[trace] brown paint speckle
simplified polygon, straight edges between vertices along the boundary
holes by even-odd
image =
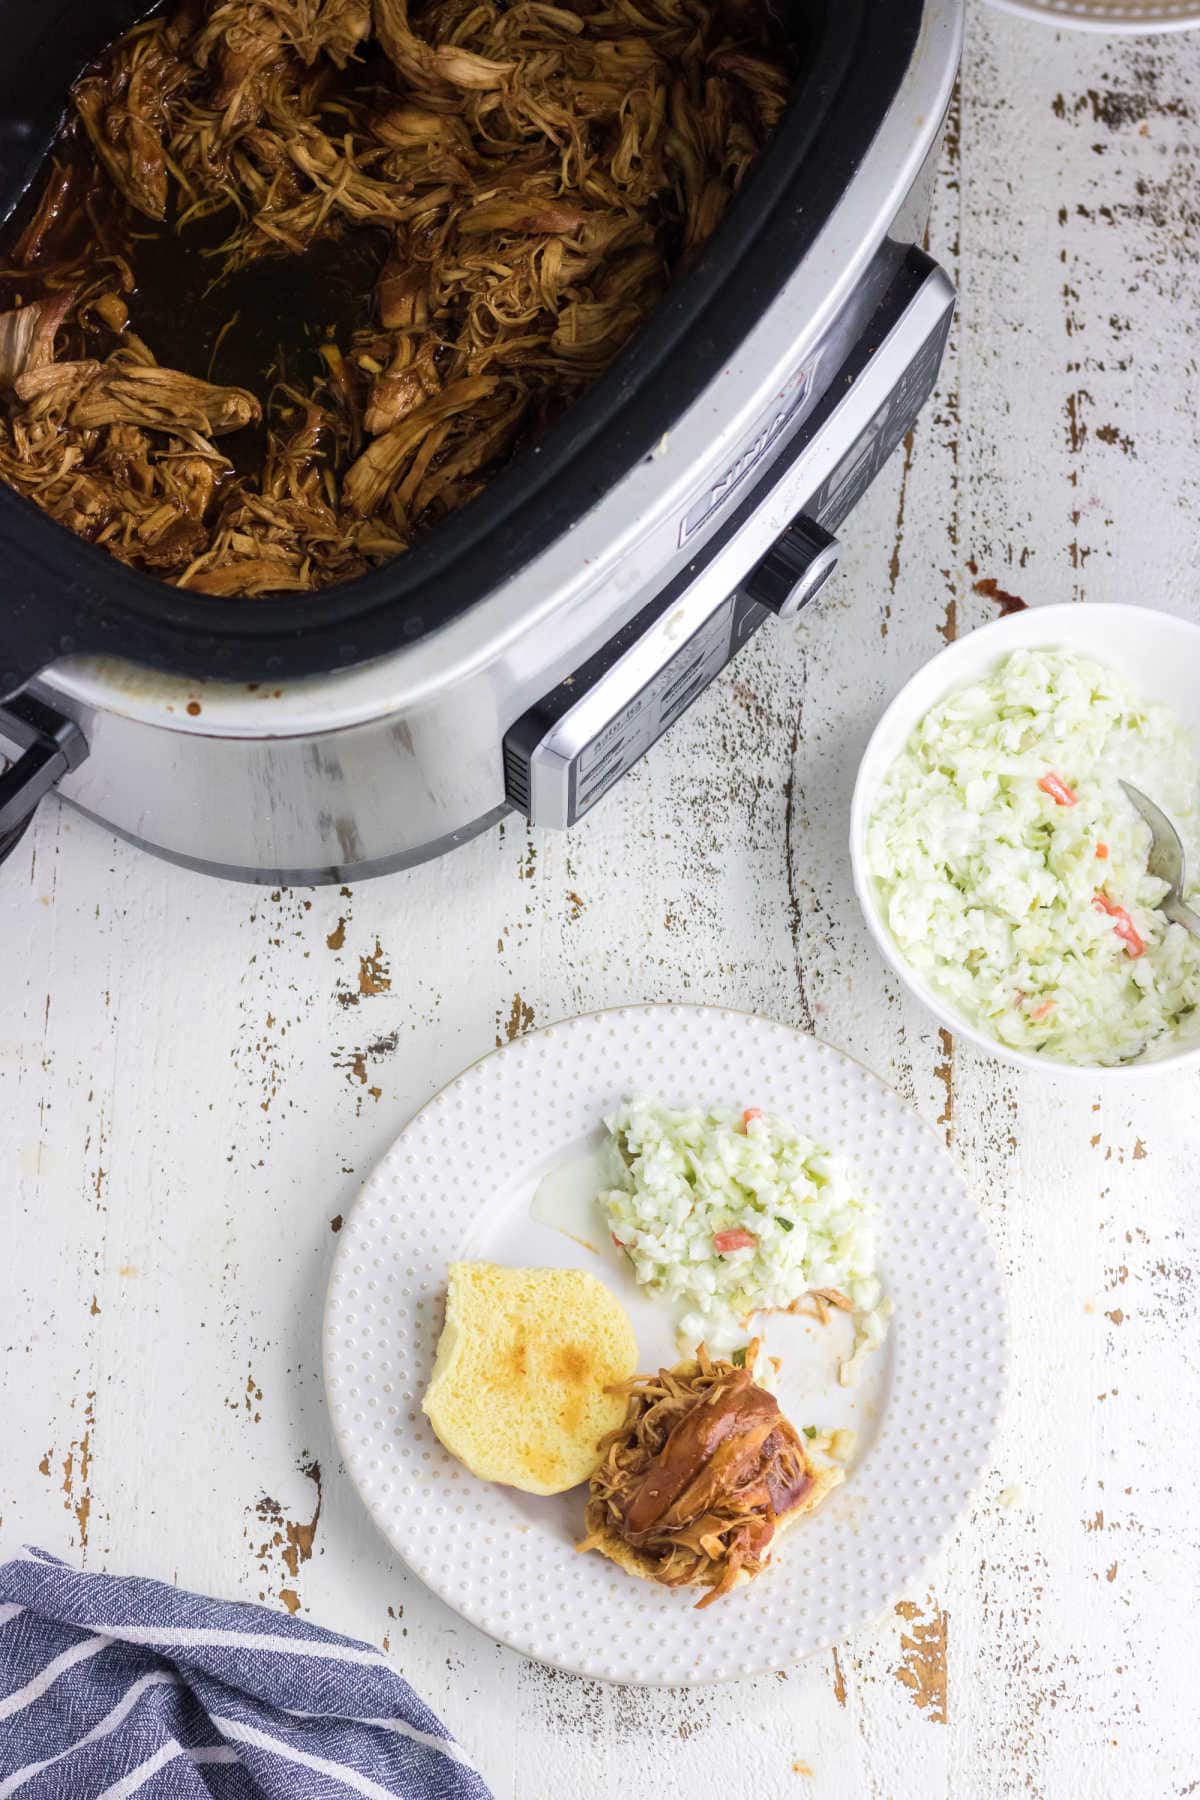
[[[395,1030],[376,1039],[359,1049],[335,1051],[332,1057],[334,1067],[346,1072],[346,1078],[352,1085],[358,1083],[377,1099],[381,1096],[382,1089],[368,1086],[368,1061],[380,1061],[396,1051],[400,1034]]]
[[[834,1672],[833,1689],[835,1697],[839,1705],[844,1708],[846,1704],[847,1694],[846,1684],[839,1657],[837,1647],[834,1645],[831,1652]]]
[[[249,1372],[243,1397],[243,1402],[246,1412],[250,1414],[254,1423],[261,1423],[261,1412],[257,1410],[263,1400],[263,1393],[261,1387],[257,1384],[252,1372]]]
[[[374,950],[371,954],[360,959],[358,982],[359,994],[365,996],[375,995],[390,991],[391,984],[389,967],[379,939],[376,938]]]
[[[62,1461],[63,1479],[61,1486],[65,1510],[74,1514],[78,1530],[80,1550],[87,1550],[90,1512],[92,1497],[90,1483],[92,1456],[92,1437],[95,1421],[95,1391],[88,1391],[83,1410],[83,1431],[78,1439],[73,1439]],[[43,1472],[49,1474],[49,1451],[44,1461]]]
[[[936,1122],[943,1126],[947,1144],[952,1143],[954,1104],[953,1068],[954,1043],[953,1035],[943,1026],[939,1031],[939,1040],[944,1060],[934,1068],[934,1077],[943,1084],[944,1096],[943,1109]]]
[[[506,1042],[510,1043],[532,1027],[535,1018],[534,1009],[524,1001],[518,992],[514,997],[507,1016],[502,1013],[498,1016],[495,1042],[498,1049]]]
[[[344,916],[339,916],[336,926],[326,937],[327,948],[331,951],[340,951],[345,943],[346,920]]]
[[[1008,616],[1027,609],[1027,602],[1021,597],[1002,588],[996,578],[987,577],[973,582],[974,592],[992,601],[998,606],[1001,616]]]
[[[301,1564],[311,1559],[315,1536],[322,1510],[322,1489],[321,1470],[318,1462],[314,1461],[302,1471],[316,1487],[315,1510],[310,1521],[302,1524],[292,1521],[286,1523],[287,1544],[282,1553],[282,1559],[290,1574],[295,1577]]]
[[[1127,435],[1121,433],[1118,427],[1110,424],[1096,428],[1095,434],[1098,440],[1106,444],[1119,447],[1126,456],[1134,455],[1134,440]]]
[[[904,439],[904,454],[899,487],[895,532],[888,570],[889,592],[895,595],[901,569],[901,556],[903,543],[909,478],[911,472],[916,431],[911,427]],[[880,635],[886,637],[891,607],[886,607]]]
[[[893,1671],[897,1681],[912,1692],[914,1705],[933,1722],[945,1724],[948,1716],[947,1681],[948,1614],[929,1598],[927,1602],[931,1609],[929,1616],[925,1616],[921,1607],[910,1601],[897,1602],[895,1613],[911,1627],[900,1635],[901,1660]]]
[[[343,1215],[339,1213],[330,1220],[330,1229],[335,1235],[341,1231],[343,1224]]]
[[[193,700],[187,704],[186,711],[189,716],[196,717],[200,715],[202,710],[201,704],[197,701]]]
[[[308,1521],[287,1519],[279,1502],[269,1495],[263,1494],[254,1509],[254,1516],[269,1528],[269,1534],[257,1547],[256,1553],[260,1568],[264,1574],[270,1574],[272,1558],[277,1554],[290,1584],[280,1588],[278,1598],[291,1614],[298,1611],[301,1603],[296,1581],[300,1568],[312,1557],[315,1538],[322,1510],[322,1477],[319,1463],[315,1460],[302,1467],[303,1475],[316,1486],[314,1512]]]
[[[945,643],[950,644],[957,640],[957,599],[952,596],[947,602],[943,621],[939,628],[939,632]]]

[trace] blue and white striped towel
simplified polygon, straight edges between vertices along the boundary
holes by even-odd
[[[489,1790],[438,1720],[376,1650],[263,1607],[214,1601],[149,1580],[79,1572],[32,1548],[0,1566],[0,1800],[185,1800],[348,1800],[490,1800]]]

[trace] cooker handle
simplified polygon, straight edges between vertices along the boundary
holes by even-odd
[[[72,720],[29,693],[19,693],[0,706],[0,737],[14,742],[21,753],[0,776],[0,864],[8,858],[27,830],[39,802],[67,773],[79,767],[90,751],[80,727]]]

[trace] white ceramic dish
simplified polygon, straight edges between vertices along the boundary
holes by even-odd
[[[967,1017],[919,976],[904,959],[882,917],[876,887],[866,868],[866,831],[885,774],[924,715],[948,693],[982,676],[1015,649],[1058,647],[1082,653],[1120,671],[1145,697],[1167,704],[1200,740],[1200,626],[1174,616],[1135,605],[1065,605],[1037,607],[989,623],[941,651],[902,688],[879,720],[860,765],[852,804],[850,842],[854,885],[869,928],[881,952],[906,985],[949,1030],[972,1040],[989,1054],[1027,1068],[1112,1081],[1200,1064],[1200,1013],[1193,1019],[1191,1033],[1151,1048],[1139,1059],[1114,1067],[1076,1065],[1010,1048],[979,1030]]]
[[[1004,1326],[1001,1281],[983,1226],[944,1142],[860,1065],[789,1027],[718,1009],[651,1005],[592,1015],[528,1035],[470,1068],[415,1116],[370,1178],[341,1235],[325,1313],[325,1369],[331,1416],[349,1472],[380,1528],[418,1576],[456,1610],[497,1639],[567,1671],[624,1682],[686,1683],[750,1675],[788,1665],[879,1613],[944,1539],[982,1475],[1003,1392]],[[641,1293],[602,1229],[592,1234],[595,1250],[530,1216],[531,1197],[545,1172],[594,1144],[603,1115],[636,1090],[676,1103],[725,1101],[776,1110],[850,1158],[862,1191],[880,1207],[881,1276],[896,1308],[889,1336],[853,1391],[837,1386],[837,1360],[849,1350],[850,1322],[771,1318],[766,1344],[784,1359],[779,1400],[795,1424],[855,1428],[859,1448],[843,1488],[785,1541],[776,1564],[756,1582],[701,1613],[690,1597],[633,1579],[597,1554],[576,1554],[586,1489],[544,1500],[475,1479],[440,1447],[420,1408],[441,1329],[447,1264],[458,1258],[589,1268],[607,1281],[631,1313],[643,1368],[677,1360],[667,1312]]]
[[[1188,0],[991,0],[991,4],[1002,10],[1046,24],[1109,34],[1146,34],[1200,27],[1200,10]]]

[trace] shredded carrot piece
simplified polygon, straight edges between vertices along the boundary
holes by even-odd
[[[1127,956],[1137,958],[1144,954],[1146,945],[1127,910],[1113,901],[1101,891],[1096,894],[1093,905],[1114,920],[1113,928],[1116,934],[1125,943]]]
[[[1060,806],[1073,808],[1077,803],[1077,796],[1057,774],[1049,772],[1039,780],[1037,785]]]

